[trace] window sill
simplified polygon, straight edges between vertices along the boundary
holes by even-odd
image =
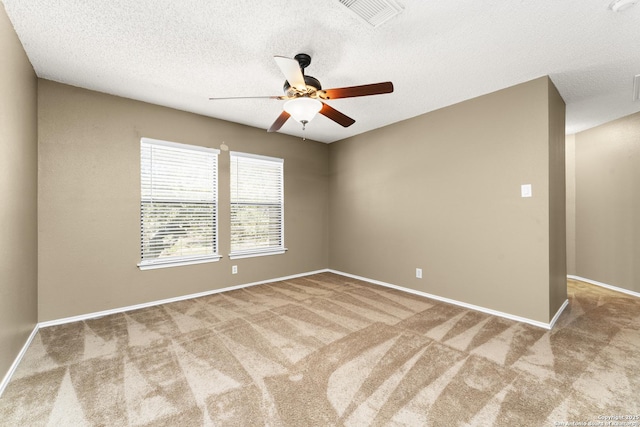
[[[212,256],[190,259],[185,259],[169,261],[157,262],[142,262],[137,265],[140,270],[147,270],[165,268],[182,266],[205,263],[216,262],[220,260],[223,256],[217,255]]]
[[[275,249],[260,251],[250,251],[233,253],[228,256],[232,260],[246,258],[263,256],[276,255],[284,254],[288,249],[286,248],[279,248]]]

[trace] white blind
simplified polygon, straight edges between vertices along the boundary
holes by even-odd
[[[217,160],[218,150],[145,138],[141,139],[141,261],[140,266],[158,264],[181,263],[218,257],[217,252]]]
[[[260,156],[236,152],[230,152],[231,186],[231,255],[265,254],[284,250],[284,226],[283,159]]]

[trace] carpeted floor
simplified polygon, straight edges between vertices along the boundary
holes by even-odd
[[[0,401],[0,425],[17,426],[201,426],[423,425],[444,426],[551,426],[569,423],[607,422],[603,417],[627,416],[638,425],[640,412],[640,299],[578,282],[569,282],[570,303],[551,333],[539,328],[328,273],[324,273],[70,324],[40,329]]]

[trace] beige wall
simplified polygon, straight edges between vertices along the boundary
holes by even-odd
[[[39,146],[39,320],[44,321],[104,310],[326,268],[328,261],[328,146],[323,144],[257,129],[47,81],[40,79],[38,88]],[[220,262],[145,271],[141,271],[135,266],[139,262],[140,140],[142,136],[218,148],[223,141],[233,150],[285,158],[285,244],[289,250],[286,254],[229,261],[229,157],[228,152],[221,152],[219,171],[219,219],[220,250],[224,257]],[[231,275],[231,265],[238,265],[239,274]]]
[[[575,136],[576,190],[576,275],[586,278],[640,293],[640,112],[577,134]]]
[[[549,101],[548,125],[549,131],[549,145],[548,149],[549,161],[549,236],[549,321],[555,315],[567,298],[567,261],[566,238],[566,196],[565,153],[565,103],[553,83],[549,81],[548,87]]]
[[[559,129],[563,128],[564,104],[548,78],[542,78],[327,146],[161,107],[40,80],[39,97],[39,320],[45,321],[330,267],[547,323],[566,297],[566,286],[557,279],[566,273],[564,238],[564,206],[564,180],[564,149]],[[215,147],[225,140],[230,149],[286,158],[286,255],[231,261],[226,257],[215,263],[140,272],[135,264],[139,261],[139,140],[142,136]],[[220,246],[222,255],[227,255],[228,241],[228,153],[220,155]],[[520,184],[533,183],[534,198],[519,198]],[[424,269],[424,280],[415,279],[415,267]],[[230,275],[232,264],[239,265],[239,275]]]
[[[575,256],[576,252],[575,237],[575,161],[575,135],[566,135],[566,147],[565,151],[566,157],[566,219],[566,228],[567,272],[568,275],[576,275],[576,263]]]
[[[37,132],[36,76],[5,12],[4,5],[0,3],[0,218],[2,230],[2,244],[0,248],[0,380],[4,376],[20,351],[37,322]]]
[[[557,131],[558,121],[550,127],[550,117],[564,111],[555,98],[550,104],[550,80],[544,77],[351,138],[330,145],[330,268],[547,323],[555,313],[550,313],[551,295],[558,296],[550,278],[550,256],[560,256],[561,250],[550,251],[550,210],[561,217],[565,211],[558,206],[559,192],[550,194],[549,187],[564,180],[564,166],[559,166],[560,138],[550,139]],[[520,198],[520,185],[533,184],[533,198]],[[560,274],[563,261],[554,264],[554,277]],[[415,268],[423,268],[423,279],[415,278]],[[553,227],[560,229],[563,218],[555,220]],[[557,153],[550,158],[550,145]],[[551,173],[550,166],[563,169]]]

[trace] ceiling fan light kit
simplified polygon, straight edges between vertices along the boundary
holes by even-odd
[[[283,100],[288,100],[284,105],[281,113],[268,130],[268,132],[276,132],[283,126],[290,117],[302,124],[304,131],[307,124],[319,113],[344,127],[350,126],[356,121],[323,102],[326,100],[383,94],[393,92],[393,86],[392,82],[386,82],[323,90],[319,80],[311,76],[304,75],[304,69],[310,65],[311,57],[307,54],[301,53],[296,55],[293,59],[281,56],[274,56],[277,65],[285,76],[286,80],[283,87],[284,95],[276,96],[209,98],[211,100],[241,99],[254,98],[265,98]]]
[[[305,97],[300,97],[286,102],[283,107],[284,111],[290,114],[291,117],[304,125],[312,120],[322,107],[322,103],[316,99]]]

